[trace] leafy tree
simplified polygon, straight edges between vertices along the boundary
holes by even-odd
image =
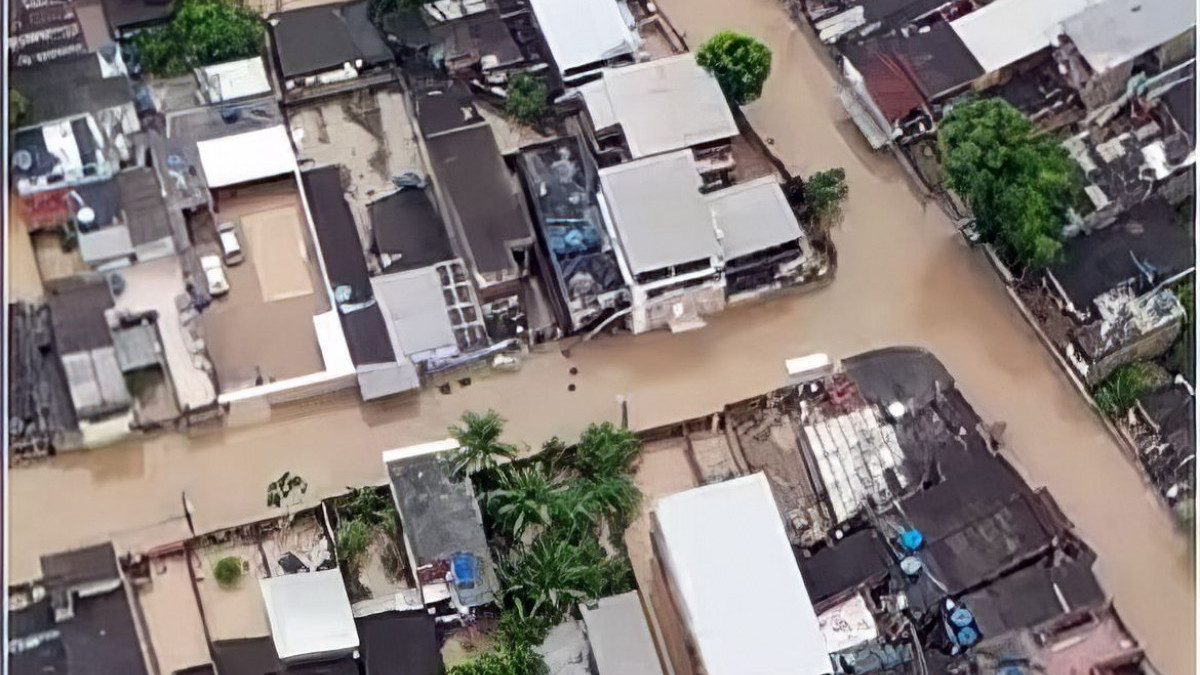
[[[14,128],[20,124],[26,116],[28,111],[28,100],[18,90],[9,88],[9,110],[8,119],[10,128]]]
[[[469,411],[462,416],[463,426],[454,426],[449,429],[450,434],[461,446],[452,459],[451,464],[453,474],[460,477],[496,468],[499,459],[511,459],[517,456],[517,449],[514,445],[500,441],[500,437],[503,431],[504,421],[493,409],[483,415]]]
[[[772,56],[769,47],[749,36],[729,31],[723,31],[716,34],[702,45],[697,53],[697,63],[714,75],[727,99],[735,105],[742,105],[758,98],[761,94],[763,85],[770,72]]]
[[[241,579],[243,572],[243,563],[242,559],[236,556],[228,556],[220,559],[215,563],[213,571],[214,577],[220,586],[227,588],[234,586]]]
[[[549,533],[545,533],[528,546],[520,548],[501,563],[499,572],[505,591],[505,602],[527,609],[527,616],[544,616],[552,624],[557,623],[565,613],[578,602],[603,597],[629,589],[629,567],[626,559],[608,558],[595,538],[576,541]]]
[[[601,424],[591,424],[583,433],[574,450],[573,465],[583,477],[590,478],[616,476],[631,473],[633,463],[641,451],[640,442],[632,431],[618,427],[609,421]]]
[[[512,645],[502,645],[496,650],[483,654],[468,662],[451,667],[447,671],[447,675],[544,675],[549,672],[542,658],[534,651],[532,646],[527,644],[516,644]]]
[[[551,518],[551,512],[563,492],[545,474],[535,469],[526,467],[501,471],[496,479],[496,488],[484,495],[487,511],[492,517],[493,527],[515,541],[519,541],[530,527],[549,525]]]
[[[1154,374],[1146,363],[1131,363],[1118,368],[1100,384],[1094,396],[1094,400],[1101,411],[1110,416],[1124,415],[1140,398],[1151,390],[1154,384]]]
[[[845,172],[841,167],[814,173],[804,185],[804,197],[815,222],[822,231],[827,231],[842,220],[842,205],[848,196],[848,187],[845,181]]]
[[[1069,209],[1079,193],[1078,170],[1066,152],[1052,137],[1038,133],[1021,112],[1001,98],[980,100],[955,107],[942,123],[939,136],[944,171],[950,187],[965,198],[974,213],[980,234],[1008,259],[1033,268],[1043,267],[1055,261],[1061,252],[1061,234]]]
[[[577,500],[578,508],[593,518],[606,518],[613,531],[623,531],[636,515],[641,499],[641,494],[629,475],[612,475],[578,480],[573,483],[568,494],[570,499]]]
[[[506,113],[515,120],[524,124],[530,124],[538,121],[547,115],[548,108],[547,100],[548,92],[546,85],[541,79],[523,72],[519,72],[509,77],[505,105]]]
[[[229,0],[184,0],[173,19],[165,26],[138,32],[133,37],[142,65],[149,73],[164,77],[172,77],[186,74],[196,67],[259,55],[264,43],[264,29],[262,20],[256,13]]]

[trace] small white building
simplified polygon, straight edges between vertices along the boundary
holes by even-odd
[[[209,104],[217,104],[266,95],[272,93],[272,87],[262,58],[257,56],[252,58],[233,61],[197,68],[195,72],[201,91]]]
[[[341,574],[338,568],[315,572],[291,574],[261,579],[260,585],[273,639],[279,659],[288,664],[303,662],[330,660],[351,654],[359,647],[359,639],[349,600]]]
[[[830,675],[833,670],[818,619],[796,562],[768,481],[761,472],[753,475],[693,489],[657,500],[653,512],[653,538],[665,580],[685,629],[696,671],[712,675]]]
[[[617,0],[531,0],[532,9],[560,74],[567,81],[586,75],[616,59],[632,58],[640,44],[631,15],[620,7]]]
[[[662,675],[663,669],[649,627],[639,593],[635,590],[623,594],[600,599],[592,606],[581,604],[579,608],[583,620],[597,675]]]

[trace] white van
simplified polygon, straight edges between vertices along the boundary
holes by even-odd
[[[230,288],[220,256],[214,255],[207,255],[200,258],[201,266],[204,272],[209,292],[213,297],[225,295]]]
[[[221,247],[223,254],[225,263],[231,267],[240,263],[244,260],[244,252],[238,236],[236,223],[232,222],[224,222],[217,226]]]

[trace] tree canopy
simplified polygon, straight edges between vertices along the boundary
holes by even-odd
[[[770,71],[772,56],[768,47],[752,37],[730,31],[723,31],[716,34],[702,45],[697,53],[697,63],[714,75],[727,99],[735,105],[741,105],[757,99],[761,94],[763,85]]]
[[[165,26],[136,33],[133,38],[143,68],[151,74],[164,77],[172,77],[186,74],[196,67],[259,55],[264,42],[264,24],[257,14],[228,0],[184,0],[173,19]]]
[[[1038,132],[1022,113],[1002,99],[985,99],[955,107],[942,123],[939,135],[944,170],[949,186],[967,201],[977,221],[977,228],[985,241],[995,244],[1005,258],[1029,267],[1044,267],[1055,261],[1060,255],[1062,230],[1079,190],[1078,169],[1066,152],[1053,137]]]
[[[540,79],[525,73],[516,73],[509,78],[505,103],[505,110],[508,115],[517,121],[526,124],[536,122],[546,115],[548,108],[547,101],[548,91],[544,82]]]
[[[823,231],[840,222],[842,217],[841,205],[848,196],[849,191],[845,181],[845,172],[841,167],[814,173],[804,185],[804,197],[814,221]]]
[[[462,418],[463,425],[449,428],[450,436],[459,442],[460,447],[452,461],[452,470],[455,475],[461,476],[490,470],[496,467],[500,459],[511,459],[517,456],[517,448],[511,444],[501,441],[500,436],[503,430],[504,421],[493,409],[483,414],[467,411]]]

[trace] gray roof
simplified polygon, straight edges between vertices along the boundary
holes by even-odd
[[[632,591],[598,600],[595,607],[579,605],[596,666],[597,675],[659,675],[663,672],[638,591]]]
[[[404,354],[412,358],[429,352],[448,349],[457,350],[457,343],[446,304],[440,277],[437,270],[432,267],[418,269],[372,277],[371,284],[384,318]]]
[[[75,598],[73,604],[73,618],[58,625],[67,658],[66,674],[74,675],[111,675],[115,673],[126,675],[145,675],[147,671],[127,594],[121,588],[98,595]]]
[[[174,11],[174,2],[170,0],[103,0],[104,13],[113,29],[119,31],[137,28],[163,22],[170,18]]]
[[[1149,4],[1143,0],[1105,0],[1087,8],[1063,22],[1063,30],[1094,71],[1103,72],[1128,61],[1182,34],[1196,25],[1196,5],[1190,0],[1157,0]]]
[[[405,613],[388,612],[355,619],[361,643],[362,662],[366,675],[438,675],[444,671],[434,617],[424,612]]]
[[[1154,198],[1134,206],[1115,223],[1098,232],[1069,240],[1063,247],[1063,260],[1049,269],[1073,305],[1080,311],[1087,311],[1096,297],[1122,283],[1139,277],[1140,271],[1134,258],[1155,268],[1156,282],[1194,267],[1194,243],[1189,227],[1177,222],[1176,212],[1161,198]]]
[[[696,63],[694,54],[690,52],[623,67],[606,69],[602,78],[579,87],[594,124],[598,130],[616,124],[621,126],[632,156],[638,158],[737,136],[738,130],[729,106],[715,78]]]
[[[116,181],[120,191],[121,208],[124,213],[124,221],[129,229],[131,241],[135,247],[172,236],[171,225],[166,206],[164,194],[157,175],[153,169],[144,167],[131,169],[118,174]]]
[[[503,160],[490,127],[487,123],[482,122],[427,137],[427,144],[435,175],[458,217],[465,239],[464,243],[476,271],[485,275],[506,272],[514,275],[518,269],[511,250],[528,246],[532,241],[533,235],[523,196]]]
[[[797,218],[788,203],[779,184],[773,176],[767,176],[759,179],[710,193],[706,197],[713,215],[713,221],[722,234],[721,244],[727,259],[734,259],[800,239],[802,234]]]
[[[128,372],[142,368],[154,366],[159,363],[159,340],[157,330],[153,323],[145,323],[115,330],[113,334],[117,362],[121,372]]]
[[[273,16],[273,42],[282,74],[287,79],[341,68],[343,64],[361,59],[366,67],[392,60],[392,53],[368,18],[368,4],[365,0],[360,2],[313,7],[283,12]]]
[[[51,589],[64,589],[96,582],[114,580],[119,578],[115,549],[111,542],[42,556],[40,561],[44,584]]]
[[[485,568],[490,564],[489,551],[475,492],[469,480],[452,479],[447,462],[439,453],[426,453],[385,461],[406,538],[415,559],[413,563],[417,567],[448,561],[457,553],[473,553]],[[490,575],[485,571],[473,597],[481,604],[490,600]]]
[[[46,299],[50,309],[55,341],[59,351],[63,355],[110,346],[113,342],[104,312],[115,305],[107,284],[98,278],[71,280],[59,288],[51,290]]]
[[[454,20],[437,22],[429,30],[436,41],[440,43],[446,60],[459,59],[478,60],[485,56],[494,56],[497,60],[496,67],[510,66],[523,60],[523,55],[513,38],[505,22],[497,10],[489,9]]]
[[[12,70],[10,86],[21,92],[30,103],[23,124],[34,125],[86,113],[94,113],[112,107],[134,103],[133,87],[123,74],[105,78],[101,72],[100,53],[90,53]]]
[[[354,302],[360,302],[370,299],[371,293],[369,274],[361,240],[342,187],[339,166],[332,165],[306,171],[302,175],[302,183],[310,205],[314,227],[331,286],[350,286],[352,294],[350,299]]]
[[[400,271],[424,267],[455,258],[444,223],[434,208],[427,190],[411,188],[399,190],[379,198],[369,204],[368,209],[375,245],[378,253],[401,257],[388,264],[387,271]]]
[[[637,274],[704,259],[721,257],[721,249],[713,228],[711,215],[699,191],[700,178],[689,149],[606,168],[599,171],[602,189],[611,210],[621,244],[633,273]]]

